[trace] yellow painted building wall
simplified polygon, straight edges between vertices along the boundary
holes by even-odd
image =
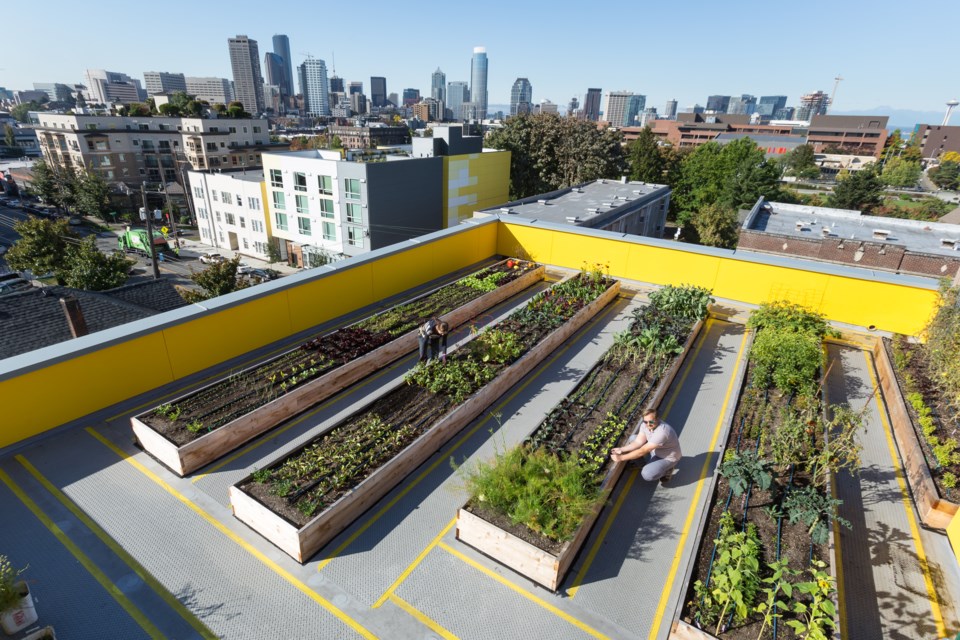
[[[955,555],[958,560],[958,564],[960,564],[960,512],[953,517],[953,518],[947,528],[947,534]]]
[[[443,157],[443,195],[445,228],[452,227],[471,217],[475,211],[496,206],[509,201],[510,151],[498,151],[450,156]]]

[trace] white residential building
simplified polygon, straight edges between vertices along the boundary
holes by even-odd
[[[185,77],[186,91],[189,95],[195,96],[197,100],[209,102],[211,104],[227,104],[233,100],[233,95],[232,84],[229,79],[216,77]]]
[[[188,172],[190,188],[196,213],[198,228],[202,242],[263,260],[268,260],[268,247],[272,237],[271,221],[266,201],[263,174],[259,171],[242,172],[234,170],[216,173],[195,171]]]

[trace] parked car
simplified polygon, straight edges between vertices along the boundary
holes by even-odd
[[[255,268],[249,265],[243,263],[239,263],[237,270],[237,275],[246,275],[256,270]]]
[[[69,225],[74,226],[78,226],[82,224],[83,222],[82,218],[75,216],[69,218],[68,223]]]
[[[275,279],[281,275],[276,270],[270,269],[264,269],[254,268],[242,274],[251,280],[258,283]]]
[[[226,258],[220,254],[216,253],[212,253],[204,255],[199,258],[200,262],[204,264],[214,264],[226,261]]]

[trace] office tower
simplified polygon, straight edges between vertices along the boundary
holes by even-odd
[[[716,95],[708,96],[706,107],[706,111],[712,111],[716,113],[726,113],[729,106],[731,96]]]
[[[362,94],[363,92],[362,82],[358,81],[351,81],[348,85],[347,93],[350,95],[358,94]]]
[[[795,111],[796,111],[793,107],[789,107],[785,106],[776,110],[773,115],[773,119],[780,120],[793,120],[795,116]]]
[[[345,93],[344,83],[343,79],[337,76],[334,72],[329,81],[330,85],[330,93]]]
[[[450,81],[447,86],[447,108],[450,112],[450,119],[458,121],[463,120],[462,105],[469,102],[469,96],[468,83],[464,81]]]
[[[68,85],[60,83],[33,83],[34,90],[38,91],[42,91],[46,93],[50,102],[70,102],[73,98],[73,89]]]
[[[431,77],[431,97],[442,102],[446,102],[446,76],[438,67]]]
[[[144,73],[145,86],[148,96],[152,96],[163,93],[172,93],[178,91],[187,92],[185,77],[183,73],[154,72],[150,71]]]
[[[290,95],[286,86],[286,76],[285,65],[282,56],[276,53],[270,52],[266,52],[264,58],[264,71],[267,85],[273,85],[278,87],[283,98]]]
[[[304,101],[304,109],[306,114],[314,117],[331,115],[327,89],[328,83],[325,60],[308,57],[298,68],[300,79],[300,88]]]
[[[643,127],[651,125],[653,121],[657,120],[657,111],[655,107],[650,107],[642,110],[637,117],[637,126]]]
[[[667,100],[666,104],[664,114],[666,118],[675,118],[677,114],[677,99]]]
[[[400,103],[398,95],[395,91],[388,94],[388,101],[394,106],[398,106]]]
[[[109,104],[114,102],[125,103],[137,102],[146,99],[146,94],[142,88],[139,80],[135,80],[123,73],[107,71],[102,69],[86,69],[86,85],[88,89],[87,102],[93,104]]]
[[[645,109],[646,96],[637,94],[629,97],[627,101],[626,109],[624,115],[623,126],[636,126],[640,115]]]
[[[570,117],[576,116],[580,106],[577,97],[572,97],[568,104],[566,115]]]
[[[387,99],[386,84],[386,77],[371,77],[371,106],[377,108],[386,106]]]
[[[514,116],[520,113],[529,113],[532,102],[532,86],[527,78],[517,78],[513,84],[511,92],[510,115]]]
[[[229,80],[225,78],[211,77],[185,77],[186,91],[189,95],[194,96],[197,100],[209,102],[211,104],[227,104],[233,100],[233,94],[231,84]]]
[[[421,98],[420,93],[418,89],[411,88],[403,89],[403,106],[407,107],[412,106],[420,102]]]
[[[284,83],[273,82],[269,84],[279,84],[283,97],[286,99],[293,96],[295,92],[292,59],[290,48],[290,44],[288,36],[281,34],[272,36],[273,53],[282,59]]]
[[[350,93],[350,107],[353,112],[357,114],[366,114],[368,110],[368,106],[366,96],[362,93]]]
[[[249,39],[246,35],[238,35],[234,38],[229,38],[228,43],[234,83],[234,91],[236,100],[243,104],[244,110],[254,115],[264,112],[263,85],[263,80],[260,66],[258,45],[256,40]]]
[[[757,105],[757,113],[763,117],[773,117],[778,110],[782,109],[786,106],[787,96],[761,96]]]
[[[470,90],[471,100],[476,106],[476,118],[481,121],[487,117],[488,97],[487,85],[488,71],[488,61],[485,47],[474,47],[471,63],[471,81]]]
[[[744,114],[751,115],[755,113],[757,109],[757,97],[749,94],[742,94],[740,97],[742,110]]]
[[[800,106],[796,111],[795,119],[800,120],[809,121],[814,115],[826,115],[830,102],[829,96],[824,91],[818,91],[805,95],[800,98]]]
[[[635,96],[632,92],[622,91],[616,91],[608,93],[604,114],[604,118],[611,126],[618,127],[627,126],[632,124],[633,119],[642,109],[645,104],[645,96]],[[631,115],[631,108],[635,109]]]
[[[584,102],[584,118],[588,120],[599,121],[602,90],[601,88],[588,88],[588,90]]]

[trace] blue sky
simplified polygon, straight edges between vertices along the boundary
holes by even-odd
[[[361,4],[280,0],[216,2],[172,0],[142,8],[130,1],[104,0],[87,4],[54,0],[45,3],[13,2],[4,7],[3,35],[0,39],[0,85],[9,89],[32,88],[32,82],[82,82],[85,68],[106,68],[142,79],[143,71],[173,71],[190,75],[231,77],[226,40],[241,33],[259,41],[261,61],[276,32],[289,35],[295,66],[308,52],[332,65],[335,52],[337,74],[347,80],[361,80],[368,94],[370,75],[386,76],[388,93],[413,87],[429,94],[430,75],[439,65],[449,80],[468,80],[473,46],[486,46],[489,60],[489,102],[508,103],[511,84],[519,76],[530,78],[535,103],[548,98],[561,106],[590,87],[646,94],[648,105],[662,110],[665,100],[676,98],[681,109],[696,102],[704,105],[708,94],[788,95],[788,104],[795,105],[800,94],[820,89],[831,93],[836,74],[843,75],[834,108],[840,112],[881,106],[942,112],[947,99],[960,98],[960,78],[955,51],[960,1],[824,0],[784,3],[653,2],[612,0],[602,3],[540,3],[493,0],[482,3],[442,2],[390,3],[374,0]]]

